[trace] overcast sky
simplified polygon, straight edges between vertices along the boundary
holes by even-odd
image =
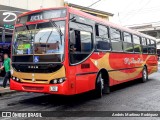
[[[145,23],[155,22],[159,22],[160,20],[160,0],[101,0],[101,1],[93,6],[92,7],[92,8],[97,9],[104,11],[113,13],[114,15],[114,16],[112,20],[114,22],[123,25],[129,25]],[[99,1],[97,0],[64,0],[67,1],[70,3],[72,3],[84,6],[88,6],[95,2],[95,1]]]

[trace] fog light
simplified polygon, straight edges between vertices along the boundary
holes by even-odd
[[[50,86],[50,91],[57,92],[58,90],[58,86]]]
[[[14,80],[17,78],[13,77],[11,78]]]

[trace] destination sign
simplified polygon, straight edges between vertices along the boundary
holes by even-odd
[[[16,23],[19,24],[17,23],[22,23],[23,24],[27,22],[30,22],[40,20],[46,19],[59,18],[67,16],[66,15],[66,9],[61,9],[59,10],[52,10],[44,11],[36,13],[30,14],[26,16],[23,16],[18,18]]]

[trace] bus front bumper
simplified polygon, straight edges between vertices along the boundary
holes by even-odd
[[[11,79],[10,80],[10,89],[13,90],[26,92],[30,92],[43,93],[54,94],[67,95],[67,82],[66,82],[59,84],[44,84],[28,83],[23,83],[17,82]]]

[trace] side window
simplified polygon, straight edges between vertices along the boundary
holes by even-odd
[[[98,50],[111,50],[109,36],[108,28],[104,26],[100,25],[97,25],[95,26],[96,30],[96,46]]]
[[[80,62],[86,58],[91,52],[93,48],[92,31],[92,27],[90,26],[85,25],[77,23],[70,22],[70,39],[69,37],[70,43],[69,47],[70,53],[70,62],[73,64]],[[86,29],[83,28],[85,27]]]
[[[134,52],[139,53],[141,52],[141,48],[140,37],[139,37],[135,35],[133,35],[134,48]]]
[[[142,49],[143,53],[146,53],[144,54],[148,53],[148,52],[147,39],[146,38],[142,38]]]
[[[122,47],[121,34],[119,33],[122,33],[118,30],[113,28],[110,28],[110,32],[111,40],[112,50],[115,51],[122,51]]]
[[[84,31],[80,31],[81,45],[81,52],[90,52],[92,49],[92,34],[89,32]]]
[[[156,54],[156,42],[152,40],[150,40],[150,45],[149,43],[148,48],[149,54]]]
[[[134,51],[133,47],[132,38],[131,34],[126,32],[123,32],[123,48],[125,52],[133,52]]]

